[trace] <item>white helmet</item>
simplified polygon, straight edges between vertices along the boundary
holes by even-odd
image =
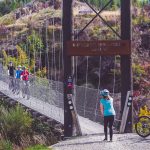
[[[104,90],[100,92],[100,95],[104,96],[108,96],[109,95],[109,91],[106,89],[104,89]]]

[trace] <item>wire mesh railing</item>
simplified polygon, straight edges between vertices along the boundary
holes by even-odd
[[[54,107],[53,110],[50,106],[48,112],[55,111],[59,111],[55,113],[60,117],[59,120],[63,121],[63,115],[62,115],[64,107],[63,92],[63,83],[58,81],[54,81],[43,78],[36,77],[31,75],[29,78],[29,91],[30,97],[29,101],[31,106],[32,104],[38,107],[43,111],[45,110],[44,106],[48,104],[49,107],[50,105]],[[83,86],[74,86],[76,92],[75,93],[75,101],[77,113],[81,116],[82,116],[96,122],[103,122],[103,118],[100,114],[99,107],[99,90],[97,89],[88,88]],[[21,80],[19,81],[19,85],[20,89],[19,94],[15,93],[16,92],[9,89],[9,84],[10,80],[8,75],[7,75],[5,71],[4,73],[0,75],[1,86],[1,90],[7,91],[7,93],[11,93],[15,97],[23,99],[22,92],[23,84]],[[119,118],[120,114],[120,94],[115,94],[114,97],[114,105],[116,112],[116,118],[120,119]],[[23,101],[28,101],[25,97]],[[14,84],[16,79],[14,77]],[[85,100],[85,96],[86,94],[86,98]],[[59,109],[54,109],[57,108]]]
[[[86,118],[88,118],[93,121],[103,123],[103,117],[101,116],[99,106],[100,102],[99,90],[97,89],[90,88],[86,88],[83,86],[75,86],[76,94],[76,100],[75,100],[77,112],[80,116],[82,116]],[[119,119],[120,117],[120,103],[121,105],[120,98],[121,94],[114,94],[114,106],[116,113],[116,118]],[[85,100],[85,96],[86,94],[86,98]]]
[[[61,82],[57,82],[42,78],[40,78],[30,75],[29,77],[29,81],[27,87],[23,86],[25,81],[19,80],[19,82],[18,84],[18,79],[12,78],[6,74],[6,71],[4,71],[4,72],[0,74],[0,90],[6,94],[7,95],[15,99],[31,108],[35,109],[40,112],[48,115],[60,122],[63,123],[63,106],[64,108],[63,101],[63,85]],[[19,91],[20,92],[16,91],[16,82],[18,87],[19,84],[19,90]],[[10,88],[9,87],[9,86],[11,83],[12,82],[13,82],[12,86],[14,87]],[[28,92],[24,93],[24,88],[26,88]]]

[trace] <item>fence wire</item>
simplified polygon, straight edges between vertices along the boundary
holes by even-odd
[[[48,109],[47,112],[51,113],[57,116],[53,116],[54,118],[58,118],[57,120],[61,122],[63,122],[64,115],[63,117],[64,105],[63,84],[62,82],[54,81],[43,78],[36,77],[31,75],[29,78],[29,89],[30,99],[29,99],[30,104],[31,108],[33,104],[34,107],[40,107],[41,112],[46,110],[44,109]],[[74,99],[76,106],[76,108],[78,115],[82,116],[91,120],[97,122],[103,123],[103,118],[100,113],[99,108],[99,100],[98,96],[99,92],[97,89],[87,88],[83,86],[76,86],[78,85],[74,86],[75,90],[75,98],[77,99]],[[19,82],[20,87],[20,91],[18,95],[13,93],[9,88],[9,77],[6,73],[6,71],[4,71],[0,76],[1,86],[1,90],[5,91],[6,93],[10,93],[14,96],[18,98],[22,99],[22,89],[21,91],[22,85],[22,81]],[[114,97],[114,105],[116,112],[116,118],[120,119],[119,118],[120,114],[120,94],[115,94]],[[29,101],[28,100],[24,99],[25,102]],[[49,108],[45,107],[46,105],[50,107]],[[86,98],[85,100],[85,96],[86,94]],[[14,81],[16,80],[15,78]]]

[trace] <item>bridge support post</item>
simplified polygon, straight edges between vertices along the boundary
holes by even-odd
[[[67,137],[71,137],[73,133],[73,120],[70,108],[69,107],[67,96],[67,94],[72,94],[72,90],[68,90],[67,83],[68,77],[71,76],[72,71],[71,56],[68,56],[67,53],[67,41],[70,41],[72,38],[72,1],[74,0],[63,0],[63,20],[62,24],[63,36],[63,49],[64,67],[64,136]]]
[[[132,93],[132,73],[131,62],[132,64],[131,58],[131,54],[127,55],[121,56],[121,109],[123,114],[127,92],[127,91],[131,91]],[[121,39],[124,40],[130,40],[132,39],[131,32],[131,0],[121,0]],[[132,104],[129,110],[129,111],[129,112],[125,129],[125,132],[132,132]]]

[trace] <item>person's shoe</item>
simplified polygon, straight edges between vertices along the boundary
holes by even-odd
[[[102,141],[107,141],[107,138],[106,138]]]
[[[110,142],[113,142],[112,138],[111,140],[110,138]]]

